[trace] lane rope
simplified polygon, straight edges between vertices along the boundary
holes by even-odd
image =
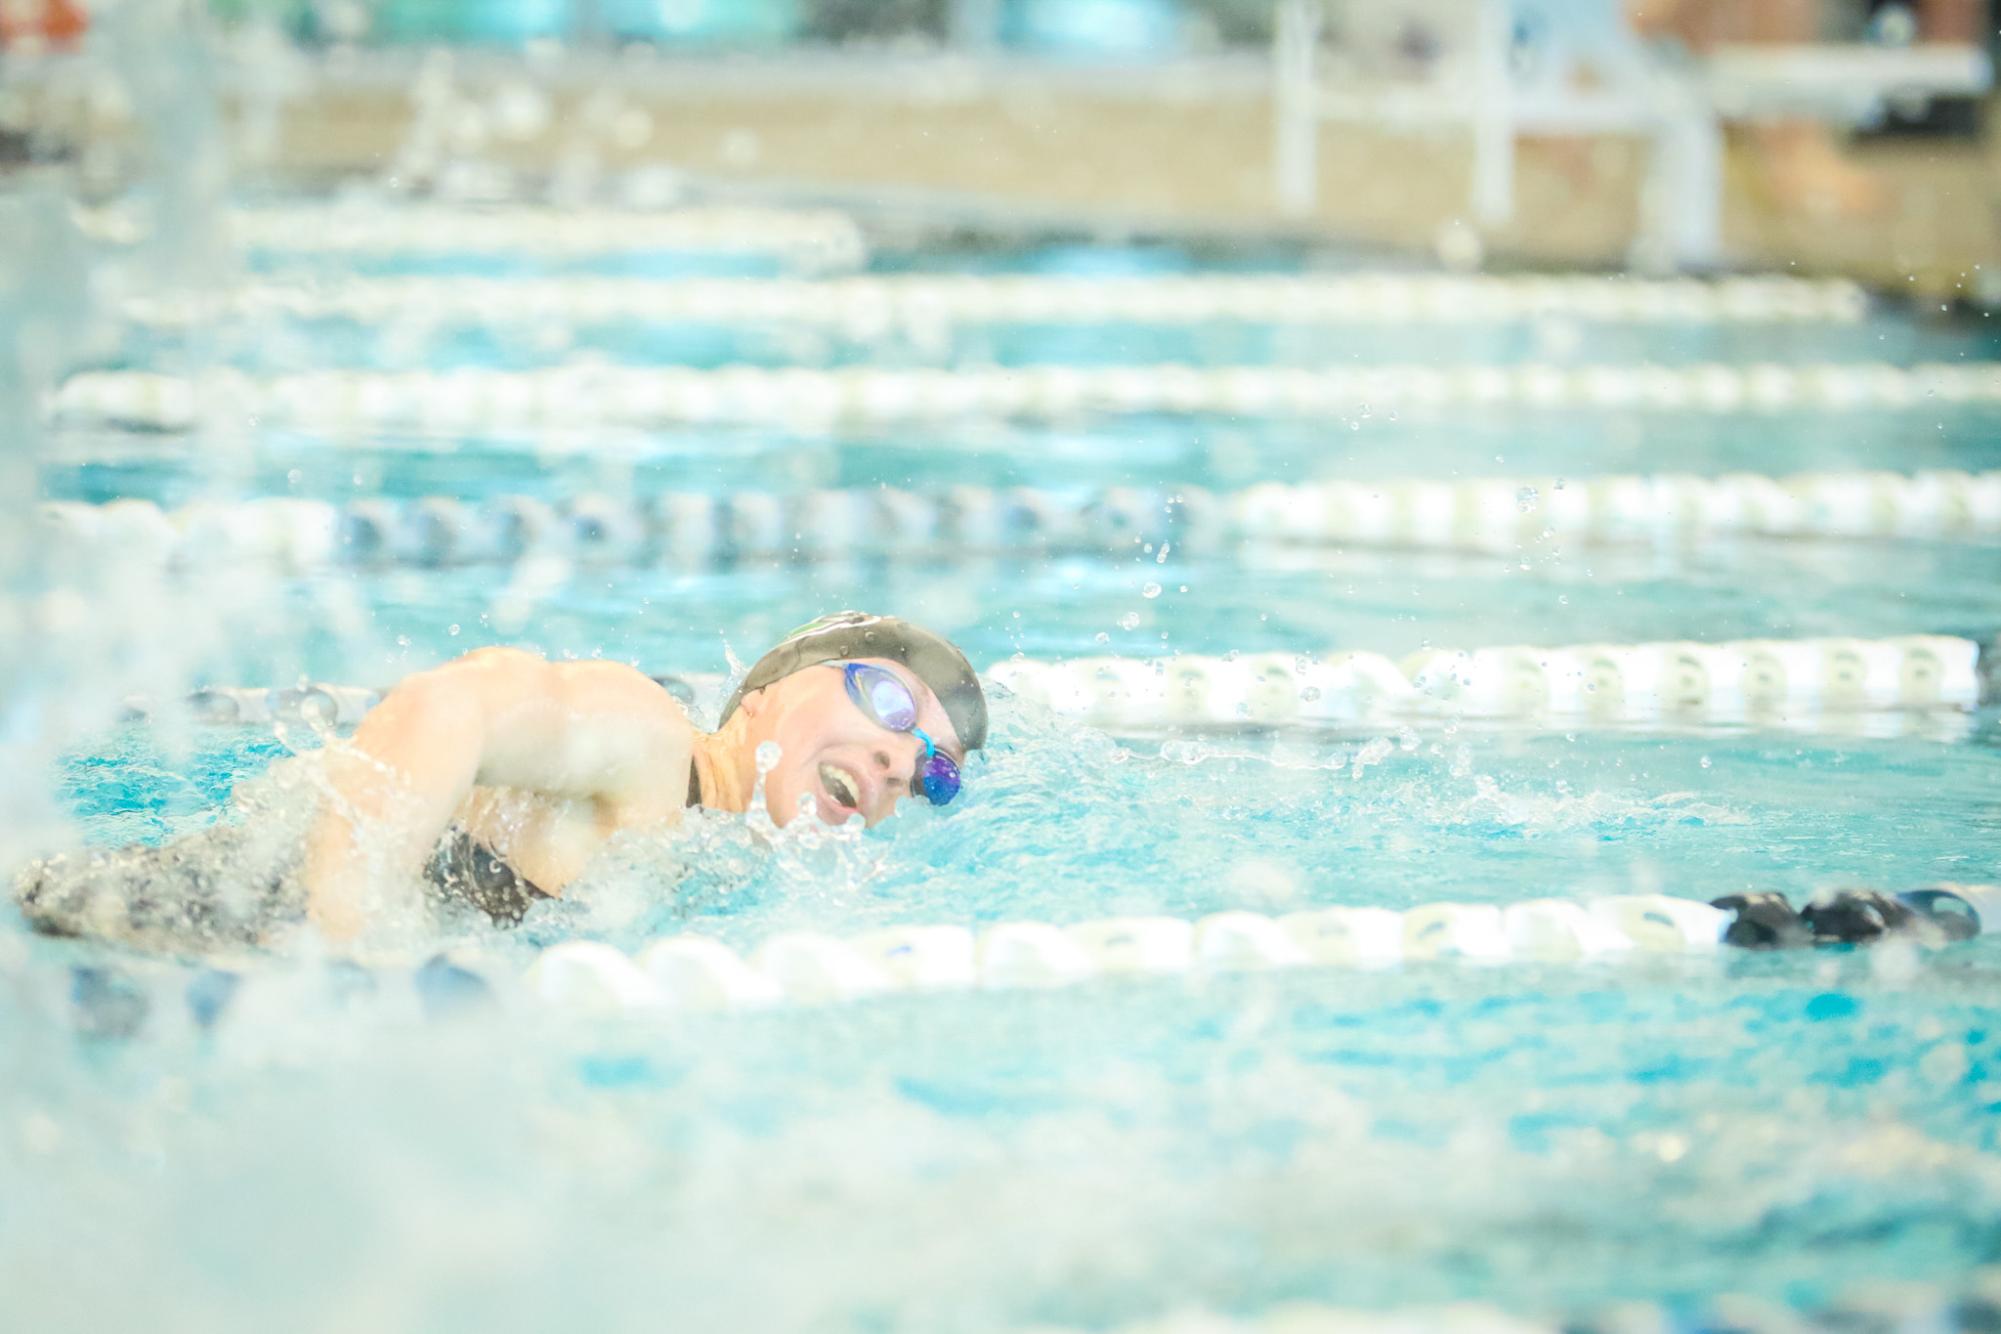
[[[1983,698],[1982,646],[1967,638],[1920,635],[1871,640],[1844,638],[1429,649],[1395,660],[1377,653],[1188,655],[1159,659],[1100,657],[1060,661],[1010,660],[992,665],[991,680],[1054,713],[1114,732],[1195,726],[1228,728],[1355,723],[1403,717],[1575,719],[1602,723],[1690,722],[1799,724],[1815,717],[1887,710],[1975,709]]]
[[[1220,730],[1391,723],[1401,720],[1544,720],[1569,726],[1663,723],[1753,724],[1797,727],[1880,712],[1970,711],[1990,697],[1994,664],[1971,638],[1915,635],[1881,639],[1840,638],[1426,649],[1397,660],[1377,652],[1347,651],[1318,655],[1278,652],[1161,658],[1089,657],[1057,661],[1016,658],[995,663],[983,674],[989,682],[1053,713],[1120,735],[1190,727]],[[318,684],[287,688],[215,686],[184,697],[182,708],[193,720],[225,725],[260,725],[282,720],[351,726],[381,697],[378,690],[352,685]],[[686,701],[713,694],[720,676],[678,673],[656,678]],[[133,721],[160,713],[159,704],[135,696],[126,706]]]
[[[1361,273],[1281,275],[1185,275],[1091,278],[1030,275],[890,275],[819,280],[751,279],[639,280],[585,276],[507,279],[473,277],[354,279],[315,285],[259,283],[210,299],[134,299],[125,305],[126,318],[145,327],[180,328],[226,316],[245,319],[346,320],[372,325],[405,319],[430,324],[685,322],[719,325],[774,323],[836,328],[856,335],[989,324],[1134,322],[1157,326],[1234,322],[1287,325],[1472,325],[1555,318],[1626,324],[1856,323],[1868,313],[1869,299],[1856,283],[1777,277],[1659,280],[1564,276],[1461,276]]]
[[[1446,902],[1408,908],[1328,907],[1275,916],[1237,909],[1191,920],[1165,916],[1126,917],[1062,925],[1022,920],[975,929],[956,925],[895,926],[841,938],[813,932],[783,932],[743,955],[705,935],[678,935],[656,940],[631,955],[603,942],[567,941],[542,950],[526,973],[527,986],[538,999],[567,1010],[606,1011],[654,1008],[701,1010],[844,1001],[898,991],[1045,988],[1129,975],[1177,975],[1304,968],[1380,968],[1447,960],[1476,964],[1577,961],[1644,955],[1712,953],[1722,946],[1755,949],[1869,943],[1904,932],[1932,945],[1967,939],[2001,916],[2001,886],[1947,884],[1895,896],[1855,890],[1821,898],[1797,913],[1778,894],[1735,896],[1712,903],[1657,893],[1571,900],[1548,898],[1502,905]]]
[[[245,206],[226,212],[227,233],[239,245],[264,252],[309,255],[433,255],[506,254],[574,258],[653,252],[769,254],[814,270],[852,269],[867,261],[868,245],[854,218],[834,210],[795,210],[734,206],[690,206],[662,209],[593,207],[569,209],[516,205],[484,206],[413,203],[392,205],[335,202],[330,204]],[[77,214],[81,231],[96,240],[128,244],[145,236],[146,220],[128,211],[87,209]]]
[[[578,365],[527,371],[467,369],[432,372],[321,371],[269,378],[222,370],[196,378],[141,371],[86,372],[71,376],[52,394],[48,411],[61,425],[130,427],[182,433],[206,422],[244,422],[341,433],[399,432],[476,434],[678,424],[768,424],[811,430],[847,425],[982,418],[1060,420],[1101,415],[1199,414],[1346,419],[1357,414],[1418,413],[1447,408],[1656,411],[1714,414],[1928,410],[2001,403],[2001,363],[1927,364],[1906,368],[1878,363],[1663,366],[1387,366],[1312,368],[1177,365],[944,369],[654,368]]]
[[[1751,1334],[1806,1334],[1810,1331],[1934,1332],[1987,1330],[2001,1323],[2001,1268],[1987,1267],[1942,1282],[1852,1283],[1831,1299],[1811,1305],[1777,1304],[1766,1298],[1711,1290],[1692,1299],[1667,1302],[1623,1301],[1567,1312],[1559,1319],[1519,1316],[1487,1302],[1466,1300],[1446,1305],[1405,1305],[1383,1309],[1343,1307],[1312,1300],[1286,1300],[1249,1314],[1185,1306],[1107,1329],[1105,1334],[1639,1334],[1691,1334],[1699,1330],[1728,1330]],[[1084,1326],[1037,1324],[1022,1334],[1084,1334]]]
[[[777,934],[744,955],[705,935],[660,938],[631,955],[600,941],[568,941],[543,949],[527,971],[527,986],[538,999],[565,1009],[610,1010],[650,1007],[703,1010],[842,1001],[888,992],[1053,987],[1119,975],[1278,970],[1297,967],[1380,968],[1448,958],[1482,963],[1591,958],[1634,952],[1695,953],[1717,950],[1733,914],[1692,899],[1643,895],[1576,901],[1549,899],[1507,906],[1445,902],[1399,911],[1383,908],[1325,908],[1276,916],[1246,911],[1223,911],[1193,921],[1167,916],[1126,917],[1062,925],[1021,920],[976,929],[958,925],[899,925],[843,938],[805,931]]]
[[[2001,471],[1698,476],[1680,475],[1267,483],[1220,495],[1198,487],[1114,488],[1071,491],[960,486],[925,492],[879,487],[794,493],[672,493],[636,500],[599,493],[552,501],[520,495],[467,503],[447,496],[331,502],[285,498],[197,503],[167,511],[149,501],[45,502],[40,511],[55,540],[109,549],[152,563],[257,562],[300,573],[335,566],[441,566],[507,564],[550,555],[603,565],[718,564],[740,559],[796,560],[945,551],[977,554],[1050,550],[1119,553],[1162,542],[1189,554],[1259,544],[1507,553],[1549,542],[1583,546],[1682,542],[1704,537],[1983,539],[2001,536]]]

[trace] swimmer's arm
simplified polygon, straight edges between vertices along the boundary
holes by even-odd
[[[305,870],[308,916],[329,939],[348,940],[360,931],[376,877],[399,886],[415,877],[474,786],[501,786],[604,803],[628,824],[641,811],[663,817],[679,808],[686,771],[694,730],[670,693],[629,665],[599,662],[550,662],[520,650],[485,649],[404,680],[365,717],[348,747],[329,752],[331,799],[307,839]]]

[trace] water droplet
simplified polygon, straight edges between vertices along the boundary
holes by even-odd
[[[1539,498],[1539,493],[1535,487],[1526,485],[1517,490],[1516,498],[1519,509],[1524,513],[1530,512],[1535,508]]]
[[[1109,636],[1107,632],[1099,631],[1094,637],[1095,642],[1101,644],[1109,644]]]
[[[1705,755],[1700,757],[1700,767],[1706,770],[1712,767],[1712,761],[1709,756]]]
[[[1121,628],[1129,631],[1138,628],[1141,619],[1139,613],[1135,611],[1130,611],[1121,616],[1118,623]]]
[[[1300,691],[1300,699],[1305,702],[1311,702],[1319,700],[1322,696],[1322,690],[1316,686],[1307,686]]]
[[[1156,582],[1149,581],[1142,587],[1142,596],[1150,600],[1159,597],[1162,591],[1162,586]]]
[[[760,777],[768,774],[779,762],[782,756],[782,748],[777,742],[767,740],[756,747],[755,758],[757,772]]]
[[[461,626],[457,623],[453,623],[448,626],[448,635],[455,638],[461,634]]]

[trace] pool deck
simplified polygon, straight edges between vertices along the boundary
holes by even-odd
[[[430,90],[459,110],[433,160],[481,159],[532,176],[564,164],[589,174],[668,164],[727,193],[907,207],[915,215],[1117,232],[1321,238],[1423,255],[1466,216],[1471,146],[1463,135],[1331,130],[1321,135],[1321,197],[1309,217],[1285,218],[1274,200],[1269,62],[1248,52],[1237,57],[1146,68],[1095,68],[1006,59],[834,54],[773,60],[571,56],[531,66],[515,58],[466,56],[428,65]],[[1852,146],[1845,151],[1882,178],[1894,205],[1878,215],[1828,218],[1776,199],[1744,145],[1730,146],[1723,231],[1730,266],[1856,277],[1875,287],[2001,304],[2001,133],[1977,140],[1908,138]],[[1483,238],[1494,261],[1570,267],[1620,267],[1634,233],[1642,150],[1633,140],[1522,143],[1516,218]],[[310,61],[256,164],[288,176],[386,172],[409,139],[422,56],[372,53],[363,61]],[[507,91],[534,88],[547,96],[542,115],[500,114]],[[400,168],[413,185],[423,185],[422,155]]]

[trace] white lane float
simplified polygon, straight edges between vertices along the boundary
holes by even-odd
[[[744,424],[803,431],[973,419],[1065,420],[1081,416],[1213,414],[1340,421],[1391,410],[1411,414],[1458,408],[1675,412],[1705,415],[1850,413],[2001,404],[2001,363],[1781,364],[1697,365],[1330,366],[1326,367],[1153,365],[1098,367],[1047,366],[922,369],[856,366],[828,369],[734,366],[712,369],[577,364],[531,370],[459,369],[428,371],[329,370],[265,377],[222,369],[194,378],[131,370],[78,372],[53,391],[46,411],[61,426],[135,428],[173,433],[249,423],[356,438],[391,433],[481,436],[681,425]]]
[[[516,204],[385,203],[337,200],[330,203],[246,205],[230,209],[224,215],[225,234],[244,248],[279,255],[508,254],[547,257],[612,256],[646,252],[768,255],[812,271],[849,270],[865,263],[869,247],[855,218],[835,210],[693,205],[655,209],[631,207],[556,207]],[[131,243],[145,234],[143,224],[132,214],[109,209],[81,211],[77,220],[88,236],[116,243]],[[161,303],[136,308],[143,319],[181,323],[209,305],[198,301],[191,310]],[[1789,294],[1774,288],[1774,300],[1812,300],[1812,293]]]
[[[569,942],[546,949],[526,974],[530,993],[558,1009],[588,1013],[619,1009],[713,1011],[787,1004],[825,1004],[907,992],[1050,989],[1130,976],[1185,977],[1323,969],[1377,969],[1443,963],[1483,967],[1711,953],[1746,942],[1732,930],[1740,910],[1667,894],[1634,894],[1570,900],[1548,898],[1507,904],[1444,902],[1403,909],[1330,906],[1276,916],[1245,910],[1222,911],[1191,921],[1164,916],[1115,918],[1067,924],[1014,920],[979,928],[935,924],[889,927],[851,937],[793,931],[741,953],[704,936],[668,937],[648,944],[635,959],[601,942]],[[2001,919],[2001,886],[1946,884],[1894,896],[1924,922],[1929,944],[1966,939]],[[1837,897],[1816,900],[1797,916],[1779,900],[1781,918],[1802,933],[1791,944],[1865,943],[1874,936],[1805,923],[1818,905],[1839,904]]]
[[[986,325],[1136,323],[1155,327],[1234,323],[1342,326],[1429,326],[1565,320],[1586,324],[1715,325],[1859,322],[1870,300],[1852,281],[1730,276],[1710,281],[1372,273],[1253,274],[1209,274],[1082,277],[1017,274],[894,274],[821,278],[704,278],[654,280],[601,276],[351,278],[315,283],[259,282],[206,298],[134,299],[124,305],[128,320],[151,329],[193,327],[221,318],[253,321],[273,319],[491,328],[557,322],[578,326],[627,322],[814,327],[860,337]],[[833,218],[797,220],[782,231],[767,224],[726,234],[690,214],[617,233],[614,244],[671,249],[732,243],[800,252],[861,253]],[[256,223],[248,233],[263,248],[351,245],[365,236],[379,248],[393,247],[399,234],[386,221],[363,228],[350,224],[288,242],[273,223]],[[582,230],[565,215],[552,227],[527,232],[521,244],[570,246],[606,230],[594,222]],[[514,213],[488,216],[471,235],[492,244],[522,225]],[[419,215],[404,244],[420,244],[429,233],[429,215]]]
[[[990,665],[984,679],[1049,712],[1116,733],[1367,725],[1432,719],[1541,721],[1573,726],[1652,724],[1774,724],[1801,729],[1879,714],[1965,713],[1981,706],[1990,687],[1981,643],[1954,636],[1914,635],[1879,639],[1840,638],[1428,649],[1398,659],[1372,652],[1182,655],[1159,659],[1092,657],[1057,660],[1013,658]],[[225,725],[262,725],[276,721],[352,725],[379,699],[380,691],[353,685],[311,684],[295,688],[208,686],[184,698],[184,712],[195,720]],[[655,678],[686,700],[714,690],[719,676],[686,674]],[[134,720],[162,711],[159,702],[136,696],[125,703]]]

